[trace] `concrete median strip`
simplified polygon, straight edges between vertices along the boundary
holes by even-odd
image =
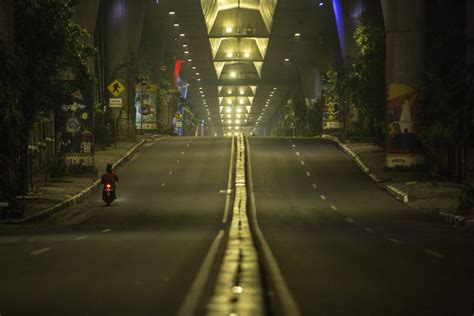
[[[259,258],[254,244],[247,214],[247,206],[246,167],[245,146],[244,137],[240,134],[236,139],[236,155],[237,153],[235,168],[235,195],[229,233],[223,260],[220,266],[213,294],[208,301],[206,315],[265,315],[265,294],[262,285],[262,278],[260,274]]]
[[[75,204],[79,204],[87,198],[94,194],[101,186],[101,181],[97,180],[87,187],[80,192],[71,197],[36,214],[17,220],[11,220],[4,222],[10,224],[18,224],[30,222],[38,222],[47,219],[71,206]],[[119,168],[133,156],[138,150],[142,146],[146,143],[146,140],[142,140],[132,148],[123,156],[119,159],[113,164],[113,168],[115,169]]]

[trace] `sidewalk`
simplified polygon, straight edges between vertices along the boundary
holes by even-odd
[[[20,199],[20,203],[26,208],[22,218],[3,221],[4,222],[17,223],[22,222],[29,218],[33,221],[40,220],[35,218],[46,212],[52,214],[43,214],[47,217],[73,204],[79,202],[91,194],[96,190],[98,179],[98,175],[89,174],[87,175],[67,176],[56,179],[51,179],[46,186],[43,181],[37,181],[35,189],[33,193],[27,195],[24,199]],[[94,159],[99,175],[103,173],[108,163],[114,164],[114,168],[129,155],[131,155],[147,140],[143,139],[136,142],[117,142],[116,150],[113,145],[104,150],[96,150]]]
[[[385,151],[381,148],[374,144],[366,143],[346,143],[345,146],[359,156],[362,162],[369,168],[370,172],[377,178],[377,182],[383,185],[392,187],[399,191],[407,194],[407,205],[415,209],[434,216],[440,216],[440,213],[447,213],[447,217],[455,217],[459,215],[463,216],[463,222],[470,225],[474,223],[474,210],[468,210],[463,213],[458,208],[458,199],[463,190],[463,186],[457,183],[441,181],[435,181],[429,178],[428,174],[421,172],[412,172],[389,170],[385,169]],[[442,220],[450,221],[448,218]]]

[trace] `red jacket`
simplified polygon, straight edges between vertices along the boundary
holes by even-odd
[[[111,173],[107,173],[103,174],[101,180],[102,184],[110,183],[112,185],[119,181],[118,176],[113,172],[109,172]]]

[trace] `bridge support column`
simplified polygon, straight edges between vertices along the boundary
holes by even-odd
[[[123,106],[118,117],[117,134],[120,139],[129,139],[134,138],[136,134],[135,121],[135,96],[136,74],[136,64],[138,57],[146,3],[142,0],[105,0],[102,8],[104,15],[104,33],[105,61],[105,70],[106,86],[117,79],[125,86],[126,90],[118,97],[122,99]],[[109,97],[114,97],[109,93],[107,93]]]
[[[421,128],[420,118],[423,102],[421,89],[423,85],[425,70],[425,33],[426,23],[425,0],[381,0],[383,10],[386,33],[386,72],[388,89],[387,112],[387,126],[386,163],[387,167],[411,167],[424,164],[424,156],[421,150],[420,138]]]

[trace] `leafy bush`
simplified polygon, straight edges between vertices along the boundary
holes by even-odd
[[[466,210],[466,209],[470,209],[474,207],[474,188],[471,184],[471,186],[466,187],[461,194],[458,201],[459,201],[459,209]]]

